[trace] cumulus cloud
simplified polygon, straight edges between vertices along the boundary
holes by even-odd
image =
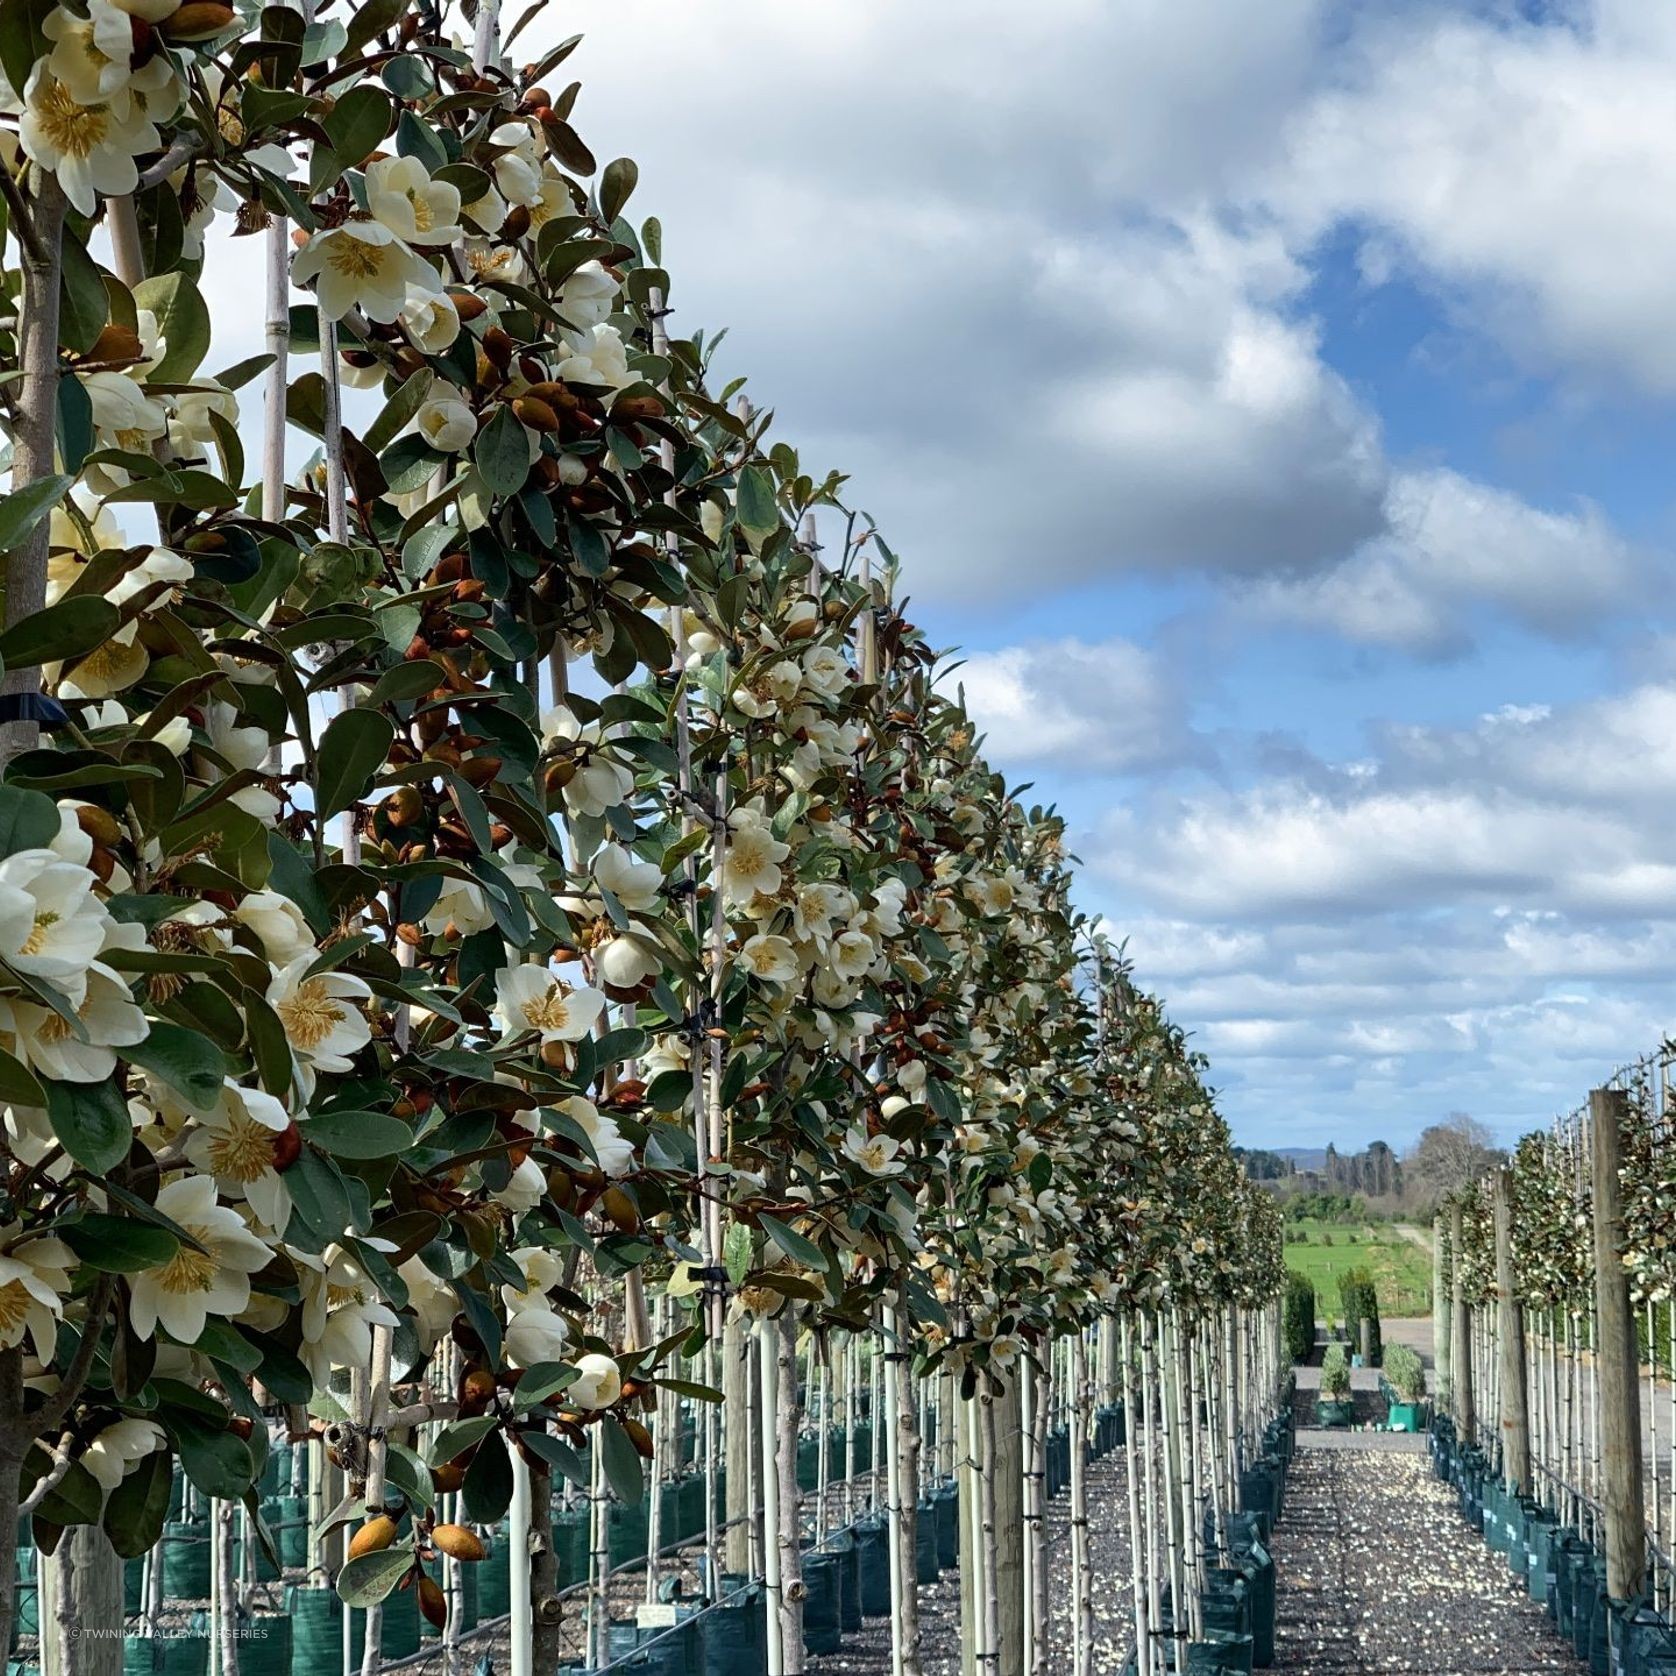
[[[1637,0],[1582,0],[1573,7],[1463,16],[1464,8],[1375,9],[1332,56],[1331,79],[1292,119],[1288,154],[1265,178],[1260,195],[1306,237],[1347,222],[1368,229],[1372,251],[1364,272],[1400,271],[1447,288],[1515,352],[1664,395],[1676,388],[1676,305],[1665,277],[1676,254],[1676,205],[1668,186],[1676,167],[1676,130],[1669,121],[1669,87],[1676,64],[1676,23],[1670,8]]]
[[[1045,763],[1082,772],[1114,773],[1205,761],[1206,745],[1188,726],[1186,696],[1176,675],[1157,653],[1120,639],[1094,644],[1069,639],[972,654],[945,683],[961,687],[971,713],[986,733],[985,754],[999,766]]]
[[[1303,301],[1310,276],[1268,224],[1217,210],[1255,158],[1271,155],[1314,62],[1322,3],[1285,0],[1246,16],[1212,0],[1148,0],[1116,10],[1095,0],[1046,0],[1026,30],[1000,1],[822,0],[794,7],[763,0],[690,8],[616,0],[574,7],[563,20],[589,37],[570,65],[585,82],[576,120],[601,157],[631,148],[643,166],[634,212],[661,217],[679,328],[730,326],[723,362],[782,416],[782,431],[812,465],[841,467],[911,564],[915,594],[1001,599],[1123,570],[1306,571],[1332,562],[1382,527],[1385,468],[1374,417],[1323,359]]]
[[[1355,1127],[1399,1144],[1451,1108],[1471,1109],[1510,1136],[1539,1123],[1669,1030],[1668,985],[1676,954],[1676,685],[1666,677],[1570,706],[1503,707],[1464,727],[1383,726],[1357,761],[1148,798],[1075,835],[1144,979],[1156,985],[1208,1053],[1232,1111],[1260,1114],[1265,1138],[1313,1142]]]
[[[1387,531],[1329,570],[1307,579],[1271,579],[1253,588],[1246,600],[1274,619],[1328,629],[1351,641],[1431,656],[1466,651],[1474,613],[1486,608],[1544,637],[1571,642],[1594,631],[1604,619],[1632,607],[1652,565],[1615,530],[1597,506],[1582,501],[1560,512],[1536,507],[1519,497],[1442,467],[1396,474],[1386,499]]]

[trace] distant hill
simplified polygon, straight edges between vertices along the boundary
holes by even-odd
[[[1326,1152],[1325,1147],[1283,1147],[1267,1149],[1289,1160],[1298,1171],[1310,1170],[1319,1171],[1325,1168]]]

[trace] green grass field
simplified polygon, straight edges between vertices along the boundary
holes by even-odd
[[[1363,1266],[1375,1277],[1381,1318],[1421,1316],[1431,1311],[1431,1253],[1386,1224],[1332,1223],[1306,1220],[1285,1225],[1288,1242],[1283,1250],[1287,1268],[1308,1280],[1315,1288],[1319,1321],[1339,1318],[1338,1279],[1347,1269]]]

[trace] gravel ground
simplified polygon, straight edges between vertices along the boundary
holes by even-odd
[[[1300,1449],[1293,1462],[1285,1514],[1273,1542],[1279,1577],[1276,1668],[1304,1676],[1401,1676],[1527,1676],[1539,1672],[1581,1672],[1586,1668],[1554,1631],[1545,1613],[1510,1578],[1502,1557],[1492,1554],[1458,1516],[1452,1495],[1432,1477],[1426,1457],[1417,1453]]]

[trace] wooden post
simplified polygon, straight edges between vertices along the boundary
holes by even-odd
[[[1594,1090],[1590,1096],[1597,1324],[1596,1360],[1598,1365],[1603,1477],[1600,1494],[1604,1512],[1608,1595],[1621,1602],[1639,1596],[1645,1579],[1646,1540],[1638,1382],[1639,1360],[1627,1280],[1622,1259],[1623,1230],[1620,1161],[1620,1124],[1628,1109],[1628,1095],[1620,1090]]]
[[[1444,1256],[1446,1233],[1443,1217],[1433,1219],[1433,1297],[1432,1301],[1434,1370],[1433,1375],[1433,1395],[1440,1411],[1446,1410],[1450,1400],[1451,1336],[1452,1313],[1447,1270]]]
[[[123,1667],[123,1638],[113,1630],[123,1622],[124,1568],[102,1527],[78,1524],[66,1530],[54,1555],[45,1559],[40,1571],[42,1590],[37,1604],[41,1629],[41,1667],[47,1676],[118,1676]],[[89,1626],[97,1627],[102,1634],[86,1634]]]
[[[1451,1393],[1458,1440],[1462,1447],[1470,1446],[1476,1441],[1471,1330],[1471,1313],[1467,1305],[1461,1255],[1463,1243],[1463,1215],[1460,1205],[1452,1206],[1450,1228],[1452,1293],[1451,1322]]]
[[[1493,1182],[1493,1204],[1498,1302],[1497,1341],[1498,1345],[1503,1479],[1512,1495],[1528,1495],[1532,1490],[1528,1396],[1523,1309],[1515,1285],[1511,1248],[1511,1168],[1504,1166],[1496,1171]]]
[[[999,1669],[1003,1676],[1025,1676],[1024,1651],[1024,1543],[1022,1399],[1021,1381],[1032,1376],[1023,1362],[1004,1376],[1004,1383],[991,1402],[995,1426],[994,1500],[996,1531],[996,1571],[999,1630]]]

